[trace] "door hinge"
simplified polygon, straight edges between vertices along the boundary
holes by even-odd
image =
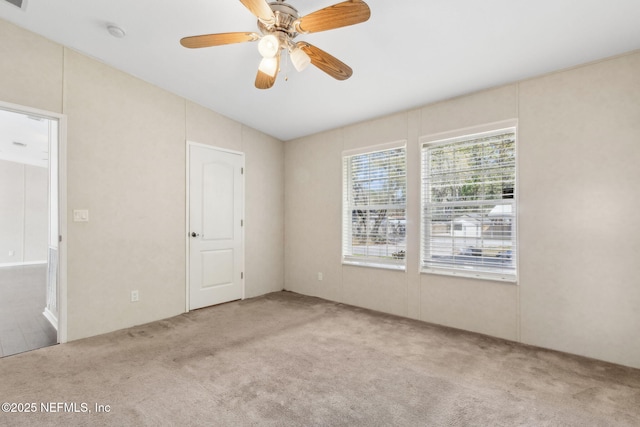
[[[243,220],[241,220],[241,227],[243,227]]]
[[[242,176],[244,173],[244,169],[242,166],[241,171]]]
[[[243,279],[243,272],[241,272],[241,279]]]
[[[62,242],[62,237],[63,236],[59,235],[59,242]]]

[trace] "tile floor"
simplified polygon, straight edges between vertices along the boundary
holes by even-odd
[[[57,332],[42,313],[46,304],[46,283],[47,265],[42,265],[0,268],[0,357],[8,356],[14,354],[56,344],[57,340]]]

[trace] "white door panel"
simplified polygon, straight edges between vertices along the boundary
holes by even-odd
[[[234,261],[234,251],[230,249],[228,250],[204,251],[201,252],[202,269],[202,286],[203,288],[233,284],[234,273],[233,269]]]
[[[243,298],[243,281],[242,277],[243,259],[243,243],[242,222],[244,190],[242,170],[244,161],[243,155],[190,144],[189,149],[189,243],[189,308],[194,309]]]
[[[203,165],[202,212],[202,238],[208,240],[224,240],[233,239],[234,227],[234,168],[230,165],[222,163],[209,163]]]

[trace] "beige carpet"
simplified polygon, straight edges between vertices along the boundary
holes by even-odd
[[[15,403],[13,410],[35,402],[35,413],[0,413],[0,425],[203,425],[242,426],[246,425],[355,426],[587,426],[640,425],[640,371],[431,325],[286,292],[280,292],[257,298],[218,306],[113,333],[0,359],[0,402]],[[108,407],[109,412],[96,413],[96,404]]]

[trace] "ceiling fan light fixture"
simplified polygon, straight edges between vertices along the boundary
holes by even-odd
[[[259,68],[260,71],[266,74],[271,77],[274,77],[276,74],[278,66],[278,62],[276,58],[272,57],[273,58],[263,58],[260,63]]]
[[[262,37],[258,45],[258,49],[263,58],[271,58],[275,57],[278,52],[280,48],[280,43],[278,38],[274,34],[270,34]]]
[[[307,68],[311,62],[309,55],[300,48],[294,48],[290,53],[291,62],[294,66],[298,72],[300,72]]]

